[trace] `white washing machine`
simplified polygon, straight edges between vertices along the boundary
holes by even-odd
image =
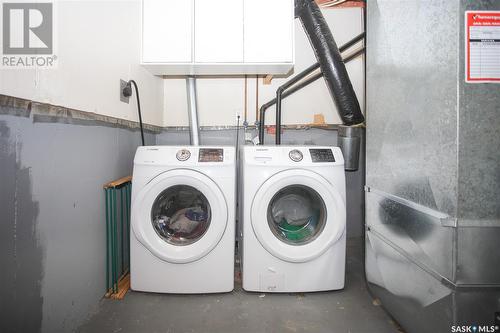
[[[241,150],[242,176],[242,198],[240,212],[243,223],[242,230],[242,247],[241,252],[243,289],[248,291],[269,292],[306,292],[343,289],[345,274],[346,237],[345,233],[346,219],[344,162],[341,150],[337,147],[246,146]]]
[[[130,255],[131,290],[164,293],[200,293],[231,292],[234,286],[235,190],[235,151],[233,147],[194,147],[151,146],[138,148],[134,161],[131,218]]]

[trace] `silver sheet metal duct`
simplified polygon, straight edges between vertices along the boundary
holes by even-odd
[[[343,153],[344,159],[344,167],[346,171],[354,171],[358,170],[359,166],[359,162],[362,132],[363,128],[361,127],[339,125],[338,136],[338,145]]]
[[[190,144],[194,146],[200,145],[200,138],[198,118],[197,92],[196,89],[196,78],[192,76],[186,77],[186,83],[188,106],[189,123],[190,131]]]
[[[500,142],[500,113],[500,86],[493,84],[470,84],[465,82],[465,10],[500,10],[500,1],[426,1],[424,7],[420,0],[397,1],[387,0],[367,1],[367,102],[366,161],[366,277],[371,292],[403,327],[407,333],[436,332],[450,332],[455,325],[483,327],[483,332],[493,332],[490,328],[500,324]]]

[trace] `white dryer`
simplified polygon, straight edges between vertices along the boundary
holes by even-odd
[[[247,146],[241,150],[242,176],[242,187],[241,216],[243,223],[241,256],[243,289],[248,291],[271,292],[306,292],[343,289],[345,274],[346,237],[345,233],[346,219],[344,162],[342,154],[338,147]]]
[[[134,161],[131,217],[130,256],[131,290],[164,293],[203,293],[226,292],[233,290],[234,280],[235,194],[235,151],[233,147],[194,147],[151,146],[138,148]]]

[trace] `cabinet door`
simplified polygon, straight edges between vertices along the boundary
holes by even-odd
[[[192,62],[192,40],[193,0],[143,0],[143,38],[142,61],[145,63],[187,63]]]
[[[244,61],[247,63],[280,63],[293,62],[294,32],[294,4],[293,0],[244,0]]]
[[[200,63],[220,63],[243,62],[243,0],[195,0],[195,62]]]

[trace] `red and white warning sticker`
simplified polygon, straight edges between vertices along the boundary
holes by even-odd
[[[466,37],[466,82],[474,83],[489,82],[493,82],[500,83],[500,11],[466,11],[465,15]]]

